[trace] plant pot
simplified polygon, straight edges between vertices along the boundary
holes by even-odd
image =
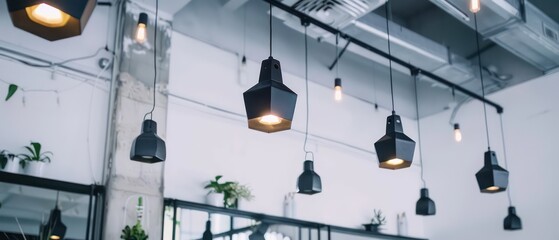
[[[211,192],[206,195],[206,204],[218,207],[224,207],[224,195],[223,193],[219,193]]]
[[[375,232],[375,233],[379,233],[380,229],[380,225],[376,224],[372,224],[368,223],[370,224],[363,224],[363,227],[364,225],[366,231]]]
[[[24,171],[25,174],[34,176],[38,177],[42,177],[43,175],[44,166],[47,164],[45,162],[35,161],[28,161],[25,166]]]
[[[8,160],[6,164],[4,169],[1,170],[12,173],[20,173],[20,166],[19,162],[20,160],[19,158],[12,155],[8,157]]]

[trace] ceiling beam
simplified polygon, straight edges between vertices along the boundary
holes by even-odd
[[[442,84],[450,88],[460,92],[468,96],[483,102],[495,108],[498,113],[502,113],[504,110],[502,106],[459,85],[438,76],[426,70],[422,69],[383,51],[366,43],[343,32],[333,27],[307,15],[285,4],[278,0],[262,0],[292,15],[309,22],[335,35],[339,34],[342,37],[348,41],[379,55],[409,69],[411,74],[418,73]]]

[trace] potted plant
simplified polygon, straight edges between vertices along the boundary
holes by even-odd
[[[6,150],[2,150],[1,152],[0,150],[0,168],[4,171],[14,173],[18,173],[20,168],[19,161],[18,163],[19,158]]]
[[[138,220],[135,225],[131,228],[131,227],[127,225],[122,231],[120,238],[124,240],[147,240],[148,236],[143,229],[141,224],[139,220]]]
[[[20,154],[17,156],[21,159],[20,163],[26,174],[37,176],[42,176],[44,166],[48,161],[50,164],[51,160],[52,152],[47,151],[42,153],[42,145],[37,142],[31,142],[30,146],[25,146],[27,153]]]
[[[380,229],[380,226],[386,224],[386,220],[381,211],[381,210],[374,209],[374,215],[370,223],[364,224],[362,225],[364,226],[366,231],[370,231],[373,232],[378,233]]]
[[[252,200],[253,196],[249,187],[245,185],[242,185],[237,182],[233,181],[228,181],[220,184],[221,175],[217,175],[214,180],[211,180],[209,184],[205,186],[205,189],[210,189],[207,198],[208,204],[219,206],[223,204],[222,206],[229,208],[238,208],[238,202],[240,199],[244,199],[248,201]],[[215,198],[219,197],[219,199]]]

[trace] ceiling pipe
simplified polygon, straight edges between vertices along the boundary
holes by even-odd
[[[391,55],[343,32],[308,15],[299,11],[294,8],[284,4],[278,0],[262,0],[292,15],[306,20],[312,24],[321,28],[335,35],[338,34],[347,41],[355,44],[370,51],[394,62],[409,69],[411,73],[418,71],[424,76],[431,78],[431,79],[447,86],[461,92],[466,95],[490,105],[496,109],[497,113],[503,113],[504,110],[502,106],[479,95],[459,85],[455,84],[428,71],[415,66],[405,61]]]

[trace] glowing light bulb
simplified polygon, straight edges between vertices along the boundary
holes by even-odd
[[[147,32],[146,25],[142,23],[138,24],[136,32],[135,39],[138,43],[144,43],[147,36]]]
[[[500,188],[496,186],[493,186],[486,188],[486,190],[491,191],[496,191],[500,189]]]
[[[147,37],[147,26],[148,16],[147,14],[142,12],[142,13],[139,14],[138,22],[135,35],[135,41],[139,43],[144,43]]]
[[[266,115],[262,117],[260,117],[259,122],[265,125],[275,125],[280,124],[282,120],[278,117],[274,115]]]
[[[336,78],[335,81],[334,93],[334,97],[336,101],[341,101],[342,99],[343,93],[342,91],[341,78]]]
[[[28,7],[25,9],[27,14],[32,21],[44,26],[52,28],[61,27],[65,26],[70,18],[70,16],[62,11],[54,7],[44,3],[39,4]]]
[[[459,124],[454,124],[454,138],[456,142],[461,142],[462,140],[462,135],[461,130],[459,126]]]
[[[56,240],[60,239],[60,237],[56,235],[52,235],[51,237],[50,235],[50,239]]]
[[[336,86],[335,89],[335,94],[334,94],[336,102],[337,101],[341,101],[342,99],[342,87],[340,86]]]
[[[481,7],[481,5],[480,0],[470,0],[469,9],[472,13],[476,13],[480,11]]]
[[[397,158],[393,158],[395,159],[388,160],[386,163],[389,165],[394,165],[392,166],[400,165],[404,163],[404,160]]]

